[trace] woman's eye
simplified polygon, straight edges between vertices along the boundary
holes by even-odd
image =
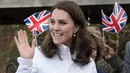
[[[53,20],[52,20],[50,20],[50,24],[52,24],[53,26],[54,22]]]
[[[67,23],[63,21],[59,21],[59,23],[65,25],[63,24],[67,24]]]

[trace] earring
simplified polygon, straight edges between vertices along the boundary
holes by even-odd
[[[74,32],[73,36],[75,37],[76,36]]]

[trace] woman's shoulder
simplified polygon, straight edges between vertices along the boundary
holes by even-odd
[[[91,57],[90,60],[90,62],[84,66],[85,68],[90,69],[96,69],[96,66],[94,61]]]
[[[93,59],[91,58],[90,57],[90,61],[87,65],[86,63],[85,69],[87,69],[87,73],[97,73],[97,71],[95,63]]]
[[[95,62],[92,58],[90,58],[90,62],[87,64],[91,66],[96,67]]]

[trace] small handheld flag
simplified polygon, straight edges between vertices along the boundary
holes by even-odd
[[[43,32],[49,28],[49,22],[47,21],[49,21],[51,16],[51,12],[47,10],[46,10],[39,12],[35,13],[24,20],[25,24],[28,26],[29,30],[33,32],[33,34],[37,36],[41,34]]]
[[[109,16],[111,17],[107,17],[103,12],[102,10],[102,25],[103,31],[105,31],[113,33],[118,33],[120,30],[121,32],[121,30],[125,25],[127,21],[127,15],[124,9],[123,9],[116,1],[113,9],[113,13]]]

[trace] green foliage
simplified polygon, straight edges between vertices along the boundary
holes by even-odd
[[[17,35],[17,31],[20,30],[25,30],[27,34],[29,43],[31,43],[33,38],[34,38],[31,31],[28,29],[26,25],[21,25],[23,24],[19,25],[11,25],[12,29],[13,29],[17,30],[15,32],[16,37]]]

